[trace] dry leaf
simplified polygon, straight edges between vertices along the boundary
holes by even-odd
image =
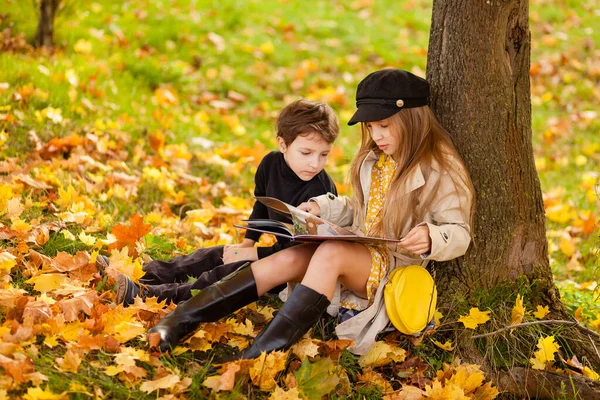
[[[471,308],[469,315],[465,316],[461,316],[458,321],[464,324],[465,328],[474,329],[479,325],[485,323],[490,319],[489,317],[490,311],[481,311],[476,308]]]
[[[213,390],[218,391],[225,390],[229,391],[233,390],[235,382],[235,374],[240,370],[240,366],[233,362],[226,364],[226,371],[222,375],[216,376],[212,376],[205,379],[203,385]]]

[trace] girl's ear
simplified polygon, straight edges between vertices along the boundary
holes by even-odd
[[[287,147],[285,143],[285,142],[282,137],[278,136],[277,139],[278,144],[280,152],[283,153],[284,153],[287,151]]]

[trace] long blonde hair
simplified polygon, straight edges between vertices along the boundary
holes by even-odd
[[[447,172],[451,178],[458,193],[470,203],[460,208],[466,211],[463,216],[465,222],[471,224],[474,207],[474,189],[463,160],[458,154],[448,133],[441,125],[429,106],[404,109],[389,118],[391,133],[399,136],[399,143],[396,153],[392,155],[398,165],[389,187],[382,210],[382,216],[367,234],[372,235],[399,238],[408,232],[403,232],[408,222],[411,222],[410,228],[423,221],[424,214],[430,209],[441,180],[437,181],[427,197],[421,198],[423,186],[406,194],[407,179],[419,165],[426,181],[430,175],[433,160],[437,161],[441,171]],[[365,123],[361,123],[362,138],[360,148],[351,165],[350,178],[354,195],[362,206],[365,207],[360,177],[360,167],[370,151],[380,152],[368,130]]]

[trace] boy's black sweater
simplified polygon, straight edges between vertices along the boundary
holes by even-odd
[[[333,181],[327,173],[323,170],[309,181],[304,181],[298,177],[285,161],[283,153],[276,151],[272,151],[263,158],[257,170],[255,177],[255,196],[266,196],[276,198],[294,206],[297,206],[313,197],[328,193],[332,193],[337,196],[337,190]],[[285,217],[271,210],[260,202],[256,201],[249,219],[271,219],[286,222],[291,222]],[[293,244],[287,238],[277,237],[278,243],[270,247],[257,247],[258,258],[263,258]],[[258,241],[262,233],[246,230],[245,238]]]

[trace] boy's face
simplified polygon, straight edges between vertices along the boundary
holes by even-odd
[[[314,132],[304,135],[300,135],[287,147],[281,137],[277,138],[280,150],[283,154],[287,164],[299,178],[305,181],[309,181],[324,169],[328,155],[331,150],[332,144],[325,142],[318,133]]]

